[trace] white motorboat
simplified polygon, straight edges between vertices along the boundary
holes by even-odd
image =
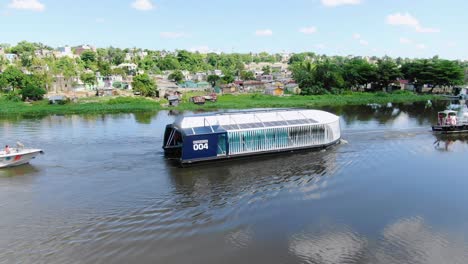
[[[28,163],[33,159],[40,154],[43,154],[43,150],[39,149],[26,148],[20,143],[19,142],[15,148],[10,148],[9,154],[3,150],[0,151],[0,168],[10,167],[22,165]]]

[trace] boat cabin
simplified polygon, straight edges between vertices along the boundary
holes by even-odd
[[[268,110],[246,111],[220,113],[205,115],[181,116],[172,124],[167,125],[164,137],[163,147],[167,156],[177,159],[182,163],[190,163],[200,161],[231,158],[235,157],[308,148],[323,147],[336,143],[340,138],[340,128],[339,117],[327,112],[316,110],[286,109],[270,109]]]
[[[457,112],[452,110],[444,110],[446,111],[438,112],[438,124],[439,126],[443,126],[447,125],[452,126],[457,125]]]

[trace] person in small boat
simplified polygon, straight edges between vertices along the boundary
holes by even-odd
[[[10,150],[9,146],[7,145],[6,144],[4,151],[6,154],[10,154],[11,151]]]

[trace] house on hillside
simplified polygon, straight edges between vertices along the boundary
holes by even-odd
[[[265,83],[258,81],[245,81],[240,84],[241,88],[241,91],[249,93],[264,93],[266,87]]]
[[[238,92],[238,87],[236,85],[232,84],[221,85],[222,94],[232,94]]]
[[[301,93],[301,89],[299,88],[298,84],[294,83],[289,83],[285,85],[285,89],[288,93],[292,94],[296,94],[297,95]]]
[[[262,82],[266,82],[266,83],[274,81],[273,80],[273,75],[259,75],[261,76],[257,76],[257,80]]]
[[[19,57],[15,54],[11,53],[8,53],[4,55],[5,59],[9,61],[9,63],[14,63],[18,58]]]
[[[281,82],[277,82],[275,83],[270,84],[272,85],[267,86],[265,90],[265,94],[270,95],[279,96],[283,96],[284,94],[284,84],[280,83]]]
[[[88,45],[82,45],[75,47],[75,54],[79,56],[81,56],[81,54],[85,51],[89,51],[87,50],[91,51],[96,52],[96,48],[92,46]]]

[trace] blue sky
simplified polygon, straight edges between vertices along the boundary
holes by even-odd
[[[87,44],[103,47],[108,46],[174,50],[179,49],[232,52],[294,52],[309,51],[331,55],[383,55],[409,57],[430,57],[434,55],[452,59],[468,59],[468,36],[466,32],[468,20],[465,14],[468,9],[468,1],[460,0],[431,1],[415,0],[263,0],[82,0],[78,1],[64,0],[0,0],[0,42],[14,44],[22,40],[42,42],[53,46]]]

